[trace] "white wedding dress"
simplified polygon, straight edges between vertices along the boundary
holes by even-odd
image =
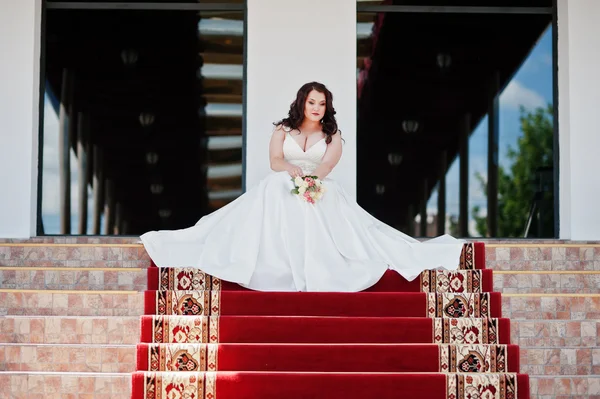
[[[254,290],[269,291],[317,291],[354,292],[366,289],[378,282],[388,268],[396,271],[408,280],[414,280],[423,270],[439,268],[454,270],[458,268],[463,241],[446,235],[422,243],[392,228],[373,217],[360,207],[334,180],[327,178],[323,181],[327,189],[321,200],[314,204],[306,203],[289,192],[294,186],[288,172],[273,172],[256,186],[229,204],[199,220],[194,226],[180,230],[147,232],[141,239],[149,255],[158,267],[196,267],[209,274]],[[288,132],[283,143],[284,156],[287,161],[301,168],[306,175],[312,173],[319,164],[328,147],[323,139],[304,151]]]

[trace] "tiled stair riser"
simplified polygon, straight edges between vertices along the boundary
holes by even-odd
[[[80,399],[131,399],[131,378],[129,373],[113,374],[78,374],[38,373],[0,373],[0,399],[6,399]]]
[[[9,268],[0,269],[0,288],[5,289],[36,290],[111,290],[134,291],[144,291],[147,287],[146,269],[130,268],[114,268],[110,270],[98,267],[92,268],[73,267],[69,270],[64,268],[57,269],[58,267],[32,269],[22,266],[16,266]]]
[[[140,321],[138,316],[109,317],[41,316],[5,316],[0,318],[0,343],[29,343],[52,344],[134,344],[138,342]]]
[[[89,293],[85,292],[79,293],[63,293],[54,291],[50,293],[40,292],[0,292],[0,315],[13,315],[76,316],[134,316],[143,314],[143,293]]]
[[[136,350],[135,345],[89,345],[71,344],[67,345],[61,344],[14,344],[4,345],[0,344],[0,371],[32,371],[55,372],[96,372],[119,373],[133,372],[135,370]]]

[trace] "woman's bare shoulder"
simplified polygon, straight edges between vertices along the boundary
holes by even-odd
[[[331,136],[332,140],[332,142],[336,143],[337,142],[341,142],[342,140],[341,133],[342,132],[338,130],[336,133]]]

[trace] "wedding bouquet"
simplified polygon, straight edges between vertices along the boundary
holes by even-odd
[[[325,191],[322,181],[315,176],[304,176],[302,177],[297,177],[291,180],[295,183],[294,184],[295,188],[291,190],[291,193],[297,195],[302,199],[307,202],[313,204],[317,201],[321,199]]]

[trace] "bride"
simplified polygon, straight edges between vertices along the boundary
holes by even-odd
[[[377,283],[387,269],[393,269],[409,281],[418,277],[423,270],[439,268],[454,270],[458,268],[463,241],[445,235],[422,243],[374,218],[364,210],[333,180],[327,177],[339,161],[342,154],[342,138],[337,126],[331,93],[322,83],[310,82],[301,87],[287,117],[276,124],[269,147],[271,166],[273,171],[256,186],[229,204],[214,212],[201,218],[194,226],[181,230],[148,232],[141,236],[142,243],[155,264],[162,267],[196,267],[211,275],[251,289],[265,291],[328,291],[351,292],[364,290]],[[290,193],[295,186],[292,178],[308,175],[317,176],[327,190],[314,205]]]

